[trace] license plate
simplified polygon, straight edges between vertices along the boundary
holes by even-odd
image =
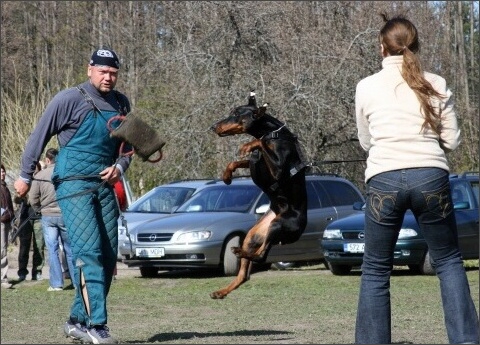
[[[345,243],[344,246],[344,252],[357,253],[363,253],[365,244],[363,243]]]
[[[149,258],[162,257],[165,255],[164,250],[164,248],[136,248],[136,255],[139,257],[147,257]]]

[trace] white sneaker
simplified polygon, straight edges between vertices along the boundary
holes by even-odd
[[[48,291],[63,291],[63,288],[57,287],[59,288],[55,288],[50,286],[47,290]]]
[[[8,280],[7,279],[3,279],[1,282],[1,287],[7,289],[11,289],[13,285],[12,283],[8,282]]]

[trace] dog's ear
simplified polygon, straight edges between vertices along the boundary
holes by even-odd
[[[257,108],[256,100],[255,95],[256,95],[253,89],[250,93],[248,101],[248,106],[252,106],[256,108]]]
[[[265,115],[266,114],[266,110],[268,105],[268,103],[265,103],[254,112],[254,116],[255,118],[259,118]]]

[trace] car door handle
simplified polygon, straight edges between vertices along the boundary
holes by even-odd
[[[326,219],[327,221],[331,221],[335,218],[331,217],[327,217]]]

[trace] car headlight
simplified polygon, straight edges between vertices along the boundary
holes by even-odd
[[[326,239],[341,239],[342,237],[342,235],[340,229],[325,229],[323,234],[323,238]]]
[[[201,241],[209,239],[211,236],[211,231],[191,231],[193,232],[188,232],[180,234],[177,239],[176,242],[188,243],[189,242]]]
[[[414,237],[418,236],[418,234],[414,229],[406,228],[402,228],[400,231],[398,239],[403,239],[407,238]]]

